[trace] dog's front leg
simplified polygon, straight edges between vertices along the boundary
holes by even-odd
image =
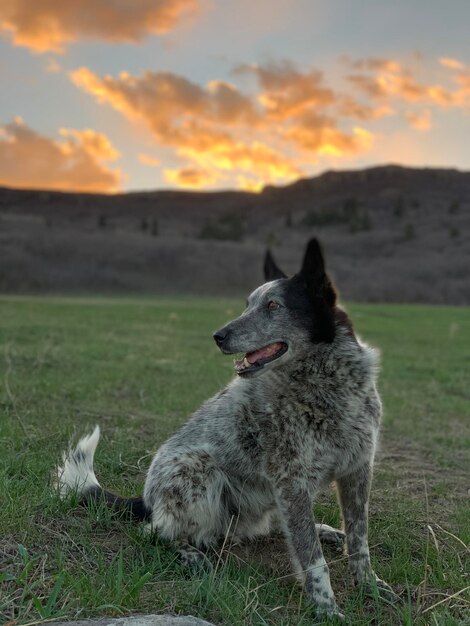
[[[394,592],[387,584],[376,576],[371,566],[368,539],[368,502],[372,470],[370,465],[366,464],[358,470],[337,480],[339,499],[342,512],[346,537],[347,550],[349,557],[349,568],[355,583],[364,585],[367,591],[373,593],[373,588],[377,587],[381,594],[390,599],[396,599]]]
[[[297,480],[284,480],[277,487],[277,495],[281,521],[288,545],[292,561],[298,577],[303,584],[305,593],[314,604],[318,613],[344,618],[338,609],[330,581],[329,570],[323,555],[318,534],[313,518],[311,497],[305,487]]]

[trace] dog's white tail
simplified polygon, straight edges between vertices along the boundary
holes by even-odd
[[[70,491],[76,491],[81,496],[96,488],[101,488],[95,475],[93,465],[94,455],[100,436],[100,427],[97,425],[92,433],[80,439],[75,448],[71,448],[63,454],[62,465],[57,468],[57,486],[61,497],[65,497]]]
[[[75,491],[80,498],[80,503],[85,505],[94,502],[102,502],[116,512],[125,514],[137,521],[149,521],[151,512],[147,507],[142,496],[125,498],[107,491],[101,487],[95,475],[93,465],[94,455],[100,436],[100,429],[97,425],[92,433],[80,439],[75,448],[71,448],[63,456],[61,465],[57,467],[55,484],[62,499],[69,493]]]

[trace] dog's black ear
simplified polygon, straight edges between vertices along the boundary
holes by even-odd
[[[307,277],[310,281],[314,279],[319,280],[325,275],[325,265],[322,250],[320,244],[316,238],[312,238],[307,245],[303,260],[301,272],[306,279]]]
[[[327,304],[333,307],[335,305],[337,295],[334,287],[331,281],[325,271],[325,264],[322,250],[320,244],[315,237],[308,242],[303,261],[302,267],[300,273],[303,277],[306,283],[308,292],[311,297],[320,297],[326,300]]]
[[[265,253],[264,268],[264,275],[267,282],[282,278],[287,278],[286,274],[278,267],[269,249]]]

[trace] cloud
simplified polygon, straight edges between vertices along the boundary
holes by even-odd
[[[465,68],[465,64],[464,64],[458,60],[452,58],[446,57],[442,57],[438,59],[441,65],[450,69],[459,70],[464,70]]]
[[[400,69],[391,71],[387,70],[380,70],[375,75],[359,74],[350,74],[345,78],[359,91],[361,91],[368,97],[375,100],[397,98],[409,102],[417,102],[426,99],[430,88],[417,82],[414,78],[408,71]]]
[[[365,103],[355,99],[349,95],[346,95],[338,99],[337,107],[336,109],[340,117],[356,119],[364,122],[381,119],[383,117],[394,115],[395,113],[394,109],[389,105],[384,103],[378,106]]]
[[[297,125],[290,128],[286,131],[289,138],[293,141],[300,147],[307,151],[315,153],[320,156],[326,155],[333,156],[338,156],[356,154],[367,150],[373,145],[373,134],[364,128],[358,127],[354,127],[351,132],[347,133],[342,131],[336,127],[334,121],[319,117],[313,113],[309,113],[302,118]]]
[[[162,136],[176,134],[186,121],[193,117],[210,124],[216,122],[223,124],[256,123],[258,116],[250,98],[240,93],[234,86],[222,81],[211,81],[205,89],[184,77],[168,72],[147,72],[137,77],[122,71],[117,78],[107,75],[101,77],[83,67],[72,72],[70,76],[75,85],[95,96],[99,102],[106,102],[130,118],[144,120],[155,133]]]
[[[464,108],[470,106],[470,91],[465,86],[465,70],[453,78],[461,87],[453,88],[437,83],[428,83],[418,79],[412,71],[399,63],[392,61],[372,59],[348,62],[355,68],[363,71],[346,75],[346,79],[355,90],[375,102],[382,101],[391,105],[395,102],[402,102],[412,104],[422,104],[441,108],[458,107]],[[454,59],[443,57],[438,60],[441,66],[454,70],[464,70],[465,66],[460,62]]]
[[[426,109],[419,113],[415,113],[411,111],[405,112],[405,116],[409,123],[411,127],[417,130],[424,131],[430,130],[432,126],[432,113],[430,109]]]
[[[188,14],[194,14],[199,8],[200,0],[135,0],[126,2],[113,0],[67,0],[63,2],[53,2],[49,0],[5,0],[0,3],[0,32],[4,31],[11,39],[14,45],[26,47],[37,53],[51,51],[62,54],[66,45],[82,39],[89,39],[111,42],[140,42],[147,36],[155,34],[162,35],[173,29]]]
[[[162,164],[161,163],[160,159],[157,158],[144,153],[139,153],[138,156],[138,160],[143,164],[150,167],[158,167]]]
[[[120,170],[107,167],[106,163],[117,159],[120,155],[104,134],[90,130],[60,129],[63,141],[56,141],[37,132],[29,127],[18,117],[13,121],[0,127],[0,185],[27,188],[66,190],[86,192],[112,192],[118,188],[123,178]]]
[[[351,85],[354,88],[358,91],[363,93],[367,98],[374,99],[386,98],[387,92],[383,84],[374,76],[370,76],[362,74],[347,74],[346,79]]]
[[[219,177],[214,171],[203,170],[201,169],[183,168],[181,169],[168,169],[164,170],[165,179],[169,182],[185,189],[199,189],[208,187],[216,183]]]
[[[59,73],[61,70],[61,66],[55,58],[51,57],[47,60],[47,61],[44,67],[45,71],[48,73]]]
[[[83,66],[68,75],[75,85],[92,96],[101,104],[110,106],[134,122],[145,125],[152,133],[156,145],[171,149],[179,167],[165,171],[166,180],[187,188],[192,184],[197,188],[223,181],[247,189],[258,189],[267,184],[284,184],[311,173],[313,167],[337,165],[340,159],[370,153],[380,132],[375,129],[382,118],[394,116],[396,123],[422,131],[431,130],[434,109],[465,108],[470,106],[470,72],[458,62],[436,64],[436,75],[440,80],[428,81],[421,79],[418,58],[409,64],[386,58],[343,59],[343,74],[335,78],[334,87],[327,82],[326,74],[312,67],[301,68],[288,61],[236,66],[231,75],[233,82],[214,80],[201,84],[172,72],[145,72],[137,76],[124,71],[116,76],[100,75]]]
[[[363,129],[340,129],[334,116],[314,112],[332,109],[340,102],[351,107],[351,103],[324,85],[322,73],[313,70],[301,71],[286,62],[264,66],[242,66],[237,68],[234,75],[254,76],[260,91],[255,95],[243,93],[237,86],[225,81],[211,81],[204,87],[182,76],[167,72],[146,72],[139,76],[123,72],[116,76],[100,76],[83,67],[72,72],[70,78],[76,86],[94,96],[99,103],[110,105],[131,120],[145,124],[152,132],[159,145],[173,148],[176,154],[185,164],[180,170],[170,170],[166,179],[187,186],[194,180],[199,188],[209,178],[201,176],[200,172],[216,172],[223,176],[230,175],[240,186],[259,189],[262,184],[289,182],[305,174],[316,156],[351,154],[366,150],[372,141],[372,133]],[[368,111],[363,104],[361,118],[374,119],[385,113],[385,106]],[[179,172],[198,172],[198,176],[183,175]],[[360,114],[350,112],[350,118]]]
[[[313,106],[322,108],[332,104],[335,99],[335,92],[324,85],[324,79],[322,73],[314,69],[302,72],[297,69],[294,64],[288,61],[276,63],[272,62],[263,66],[257,65],[245,65],[237,67],[234,71],[235,74],[252,74],[257,78],[261,91],[257,99],[263,106],[266,113],[274,119],[283,119],[300,113],[306,109]]]
[[[295,159],[288,158],[266,144],[259,141],[250,142],[238,141],[228,135],[225,141],[219,141],[211,145],[205,150],[198,150],[197,146],[187,145],[180,149],[180,155],[208,169],[213,169],[228,172],[246,172],[266,182],[273,182],[287,180],[292,180],[299,177],[302,173],[301,168],[295,164]]]
[[[97,132],[90,129],[80,130],[61,128],[59,131],[62,137],[76,139],[75,143],[71,142],[64,144],[66,146],[65,150],[74,148],[77,144],[87,153],[98,161],[115,161],[120,157],[120,153],[115,149],[106,135]]]
[[[242,190],[254,193],[258,193],[261,192],[264,186],[263,182],[258,179],[254,179],[248,176],[240,175],[236,177],[237,187]]]
[[[77,86],[91,94],[101,103],[107,103],[130,119],[139,120],[149,127],[160,144],[173,147],[179,156],[192,165],[182,169],[183,174],[175,174],[176,170],[170,170],[170,180],[189,186],[190,181],[197,181],[197,187],[201,186],[203,178],[198,174],[211,168],[223,172],[232,170],[249,171],[267,181],[290,180],[301,175],[301,170],[295,166],[291,159],[261,141],[246,141],[238,134],[248,130],[250,134],[263,125],[262,112],[250,97],[240,92],[235,86],[223,81],[212,81],[203,87],[183,77],[169,73],[157,73],[147,72],[137,77],[123,72],[116,78],[109,76],[100,77],[85,67],[71,73],[71,79]]]
[[[470,71],[465,71],[460,73],[455,76],[455,80],[459,86],[460,99],[462,103],[466,104],[466,106],[470,106],[469,102],[470,100]]]
[[[356,70],[384,71],[397,73],[402,71],[402,64],[394,60],[380,57],[370,57],[363,59],[353,59],[348,56],[342,56],[340,60],[344,62],[348,66]]]

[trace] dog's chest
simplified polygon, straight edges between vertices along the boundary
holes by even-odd
[[[344,389],[343,393],[313,392],[307,388],[303,390],[297,389],[266,404],[265,416],[260,423],[260,437],[264,454],[264,460],[269,473],[281,471],[291,475],[297,473],[310,480],[330,480],[349,473],[367,462],[373,457],[377,437],[378,419],[365,407],[370,401],[370,397],[363,394],[353,394]]]

